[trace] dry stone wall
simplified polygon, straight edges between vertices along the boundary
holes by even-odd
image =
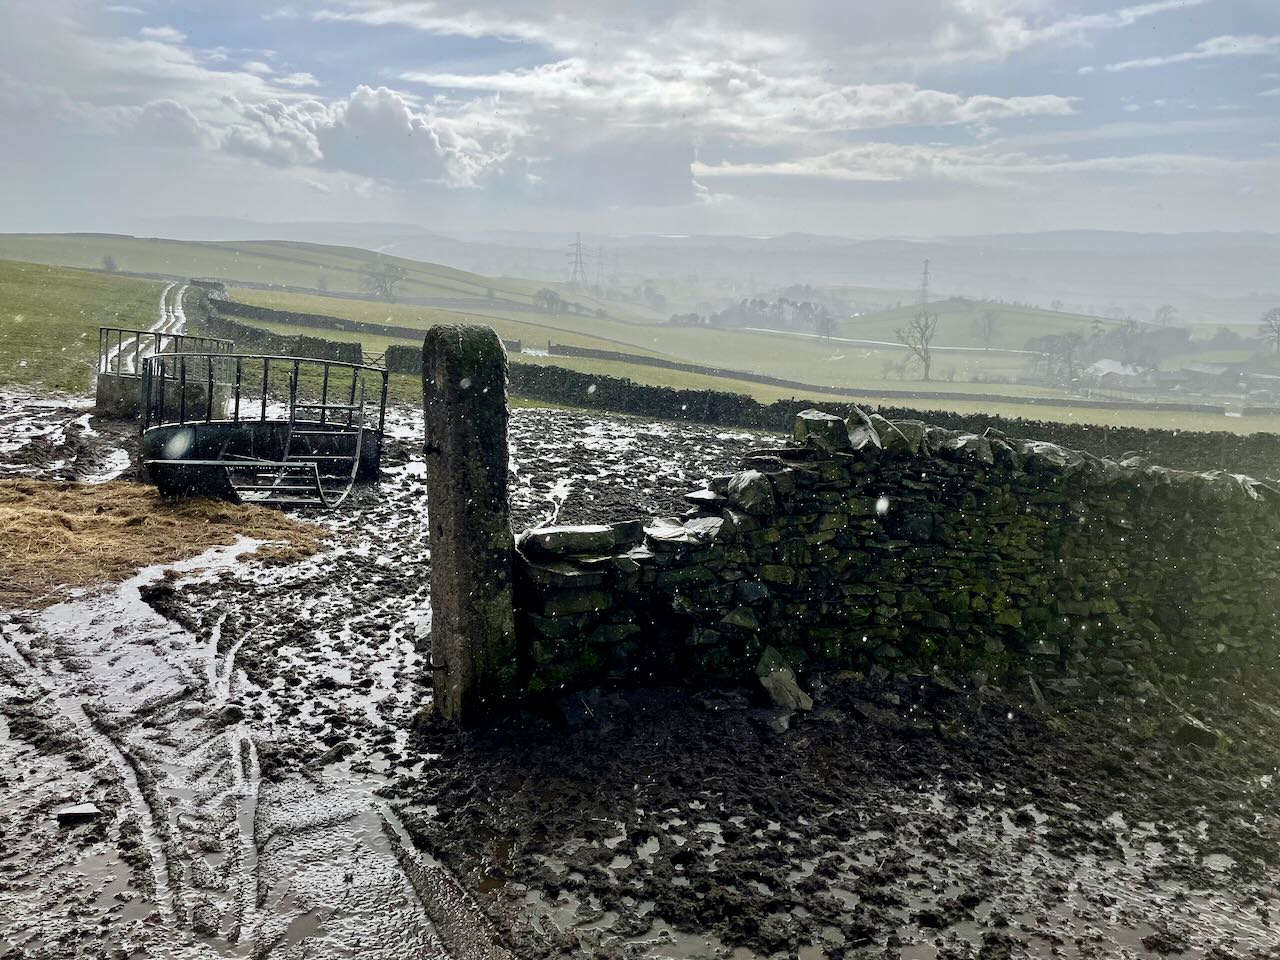
[[[1233,433],[1115,427],[901,407],[880,406],[878,412],[891,419],[918,419],[953,429],[979,433],[992,425],[1015,437],[1044,439],[1104,456],[1121,458],[1134,451],[1159,463],[1190,470],[1227,469],[1267,478],[1280,478],[1280,433],[1238,435]],[[817,398],[781,400],[765,405],[746,395],[721,391],[670,388],[636,383],[631,380],[553,366],[513,364],[509,387],[518,396],[579,407],[679,420],[782,431],[788,430],[798,412],[825,402]]]
[[[855,411],[848,420],[813,410],[800,413],[790,445],[748,455],[741,471],[688,494],[688,515],[595,527],[557,527],[526,531],[516,540],[516,614],[523,673],[529,693],[550,695],[600,683],[749,677],[770,645],[795,667],[1024,669],[1065,677],[1215,671],[1247,665],[1271,668],[1280,652],[1280,491],[1239,475],[1168,470],[1135,458],[1115,461],[1037,441],[1013,440],[994,430],[978,435]]]
[[[363,358],[361,343],[353,341],[342,342],[320,337],[301,335],[283,335],[241,321],[230,315],[229,307],[252,309],[219,296],[225,289],[219,282],[192,282],[201,292],[186,305],[188,316],[200,330],[211,335],[233,340],[241,351],[284,356],[295,356],[360,364]]]

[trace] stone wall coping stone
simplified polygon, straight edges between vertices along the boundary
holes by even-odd
[[[554,525],[525,530],[517,539],[517,546],[524,553],[558,556],[588,554],[598,554],[612,549],[616,544],[615,532],[612,527],[605,525]]]

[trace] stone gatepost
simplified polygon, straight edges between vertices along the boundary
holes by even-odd
[[[518,670],[512,580],[514,543],[508,502],[508,460],[507,357],[497,334],[487,326],[441,325],[428,329],[423,345],[423,384],[431,564],[431,654],[435,703],[444,716],[462,725],[500,707],[516,695]]]

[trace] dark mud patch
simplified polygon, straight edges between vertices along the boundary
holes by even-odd
[[[700,694],[670,690],[595,697],[591,711],[567,704],[580,726],[531,716],[467,738],[436,724],[423,724],[411,746],[434,760],[395,786],[409,830],[476,889],[488,892],[491,916],[520,954],[530,956],[714,956],[738,947],[744,956],[940,956],[1113,955],[1120,951],[1254,956],[1273,948],[1280,810],[1273,778],[1280,763],[1280,714],[1232,683],[1182,689],[1176,697],[1232,738],[1223,748],[1175,747],[1169,734],[1183,714],[1163,699],[1074,694],[1045,713],[1019,691],[977,690],[927,676],[874,684],[847,677],[818,683],[819,706],[781,735],[771,731],[771,717],[738,692]]]
[[[95,417],[90,411],[91,403],[84,397],[53,397],[0,391],[0,477],[24,476],[52,480],[99,482],[131,473],[136,464],[139,439],[135,422]]]

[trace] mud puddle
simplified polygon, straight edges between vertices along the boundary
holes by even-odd
[[[91,413],[92,403],[88,398],[70,397],[55,398],[16,391],[0,391],[0,478],[21,476],[45,479],[102,482],[120,477],[130,471],[132,453],[136,448],[136,428],[133,424],[101,419]]]
[[[38,704],[75,739],[80,754],[104,758],[93,769],[114,809],[115,847],[134,854],[135,869],[125,872],[113,857],[110,832],[73,871],[83,893],[64,917],[48,917],[49,935],[32,930],[28,912],[4,909],[3,937],[26,956],[67,956],[67,927],[77,920],[96,932],[82,945],[86,956],[108,949],[154,956],[380,956],[443,957],[449,955],[382,825],[389,814],[374,794],[376,778],[349,770],[335,777],[320,763],[291,775],[264,776],[262,756],[294,733],[274,723],[279,712],[252,709],[269,695],[255,687],[237,661],[239,641],[225,642],[222,619],[209,631],[160,616],[142,596],[213,583],[239,567],[256,544],[245,540],[181,563],[144,570],[116,588],[86,593],[33,616],[5,617],[5,652],[15,689],[42,689]],[[0,896],[14,907],[26,897],[37,902],[62,875],[42,874]],[[59,774],[54,758],[43,757],[44,779],[66,800],[85,795]],[[132,907],[111,906],[121,892]],[[55,829],[47,842],[66,841]]]

